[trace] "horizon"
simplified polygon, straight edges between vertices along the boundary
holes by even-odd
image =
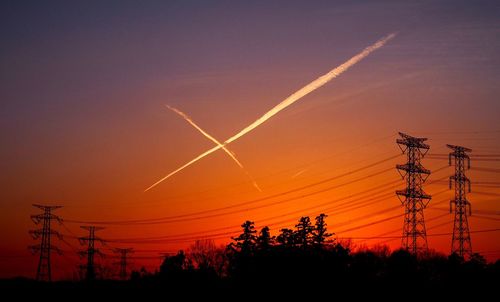
[[[78,265],[86,263],[76,253],[86,249],[77,239],[88,234],[81,226],[94,224],[105,228],[95,234],[108,243],[98,246],[109,256],[114,248],[134,248],[134,270],[143,266],[152,271],[160,266],[160,253],[185,250],[197,239],[213,239],[216,245],[227,245],[241,230],[240,225],[247,220],[254,221],[258,230],[267,225],[276,236],[281,228],[294,228],[300,217],[327,214],[328,230],[343,240],[352,238],[353,247],[387,245],[392,251],[401,247],[404,207],[395,192],[406,187],[395,166],[408,160],[397,145],[398,132],[428,139],[429,151],[420,163],[432,172],[422,188],[432,198],[424,212],[429,249],[450,255],[454,217],[448,205],[455,193],[447,181],[455,172],[448,162],[449,144],[470,148],[471,168],[465,172],[472,185],[467,197],[472,206],[472,216],[468,216],[473,252],[481,253],[490,263],[500,259],[500,234],[499,229],[500,202],[500,101],[500,4],[496,1],[423,1],[418,3],[354,1],[260,1],[249,3],[226,1],[176,1],[136,3],[132,1],[86,2],[29,2],[0,4],[1,66],[0,159],[2,163],[0,277],[35,276],[39,258],[26,248],[39,242],[30,237],[29,231],[38,228],[29,217],[41,212],[31,204],[63,206],[53,212],[64,220],[62,225],[52,220],[52,227],[66,239],[52,242],[64,252],[62,256],[52,253],[53,279],[72,279]],[[220,148],[160,182],[158,181],[210,148]],[[348,66],[343,64],[373,45],[379,45]],[[307,85],[333,71],[338,72],[320,84]],[[291,101],[293,94],[305,87],[307,91]],[[98,260],[110,268],[114,259]]]

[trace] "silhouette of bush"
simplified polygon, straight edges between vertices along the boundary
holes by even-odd
[[[294,230],[282,229],[277,237],[272,236],[269,228],[265,225],[258,233],[252,220],[242,224],[242,234],[233,238],[233,242],[226,247],[216,247],[212,240],[199,240],[190,246],[186,253],[181,250],[177,254],[165,258],[156,273],[149,273],[144,269],[132,272],[130,281],[99,281],[91,286],[110,289],[123,288],[142,290],[189,294],[198,293],[212,293],[216,296],[223,292],[234,293],[243,297],[244,293],[262,294],[271,291],[283,296],[293,296],[296,292],[319,295],[335,290],[349,291],[355,293],[377,293],[382,294],[411,286],[418,286],[418,291],[422,293],[434,291],[457,293],[457,284],[460,288],[460,293],[489,290],[494,291],[500,282],[500,260],[489,265],[480,254],[474,254],[471,258],[466,260],[455,254],[448,256],[431,251],[414,255],[403,249],[396,250],[391,253],[387,246],[359,249],[353,252],[350,241],[327,240],[330,236],[325,220],[326,215],[318,215],[314,227],[308,217],[302,217]],[[0,282],[18,290],[21,284],[32,287],[44,287],[39,283],[28,280]],[[75,283],[56,283],[55,287],[83,287],[88,285]]]

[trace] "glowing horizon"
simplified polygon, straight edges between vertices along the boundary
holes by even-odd
[[[52,254],[53,278],[70,280],[78,276],[77,265],[84,263],[77,253],[85,248],[77,239],[89,234],[79,226],[93,224],[106,228],[97,233],[107,244],[95,246],[112,257],[95,260],[109,271],[115,271],[113,248],[134,248],[132,269],[157,270],[162,252],[188,251],[195,238],[213,239],[217,246],[225,246],[240,232],[243,221],[254,220],[257,231],[268,225],[273,236],[283,228],[294,228],[301,216],[327,215],[328,232],[336,233],[339,241],[350,241],[354,250],[385,245],[393,251],[401,246],[404,209],[395,192],[406,187],[395,167],[407,161],[395,142],[399,132],[429,139],[430,151],[421,164],[432,172],[422,190],[433,197],[424,212],[429,248],[446,255],[450,253],[454,214],[449,212],[449,201],[455,196],[447,181],[455,172],[448,164],[449,144],[471,148],[471,169],[466,171],[473,190],[467,197],[472,206],[472,216],[468,217],[473,251],[483,254],[490,263],[500,257],[499,220],[500,172],[500,129],[498,121],[500,86],[500,40],[496,29],[500,27],[499,1],[459,2],[450,0],[418,2],[372,2],[356,1],[264,1],[260,3],[237,1],[170,1],[137,3],[101,3],[16,1],[0,4],[2,45],[1,57],[0,154],[1,210],[0,277],[34,276],[39,257],[26,248],[39,243],[28,232],[43,227],[29,218],[41,212],[31,204],[63,205],[55,213],[63,219],[63,225],[54,221],[50,228],[63,234],[62,240],[53,236],[51,243],[63,251],[63,255]],[[145,193],[144,189],[170,172],[176,175]],[[165,103],[179,111],[165,110]],[[262,192],[251,185],[255,180]]]

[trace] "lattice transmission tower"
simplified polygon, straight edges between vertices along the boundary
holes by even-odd
[[[452,189],[452,182],[454,183],[455,195],[454,199],[450,201],[450,214],[452,211],[452,205],[454,205],[454,223],[451,248],[451,254],[455,253],[462,257],[470,257],[472,254],[472,248],[468,222],[467,216],[472,214],[470,202],[466,198],[466,186],[469,192],[471,192],[471,186],[470,181],[465,174],[465,161],[467,161],[467,169],[470,169],[470,158],[467,153],[473,150],[461,146],[449,145],[448,143],[447,147],[453,150],[449,155],[449,165],[452,166],[452,157],[454,160],[455,172],[454,176],[450,176],[449,188]]]
[[[400,137],[396,141],[403,153],[407,155],[407,163],[395,165],[398,171],[406,183],[406,188],[402,190],[397,190],[396,193],[405,209],[402,242],[401,244],[403,248],[414,254],[420,252],[427,251],[428,248],[424,215],[424,210],[431,198],[432,197],[424,192],[422,186],[432,171],[424,168],[421,163],[421,159],[425,156],[431,146],[424,143],[427,139],[414,137],[408,135],[400,132]]]
[[[81,226],[81,228],[89,231],[88,237],[79,237],[80,244],[83,245],[87,244],[87,249],[80,252],[80,256],[87,256],[86,273],[86,280],[91,281],[95,279],[96,277],[94,258],[95,255],[104,256],[99,249],[95,248],[95,241],[103,242],[103,240],[95,236],[95,232],[104,229],[103,227],[89,226]]]
[[[127,258],[128,254],[130,254],[134,252],[132,248],[116,248],[112,251],[120,255],[120,261],[116,263],[120,266],[119,277],[122,280],[126,280],[128,276],[127,269],[127,267],[130,263]]]
[[[51,221],[55,220],[61,223],[63,219],[51,213],[53,211],[62,207],[63,206],[49,206],[33,204],[34,207],[41,209],[43,213],[31,216],[32,221],[37,225],[42,224],[42,228],[29,231],[34,240],[41,239],[40,244],[29,246],[33,253],[39,253],[40,255],[36,276],[36,280],[41,281],[51,281],[51,251],[55,251],[62,255],[62,252],[55,246],[51,244],[51,239],[52,235],[57,236],[60,240],[63,237],[56,231],[51,228]]]

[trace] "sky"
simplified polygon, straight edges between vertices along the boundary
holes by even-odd
[[[429,248],[449,254],[453,219],[448,204],[453,195],[445,180],[454,172],[443,155],[449,152],[445,144],[462,145],[472,149],[471,171],[472,193],[468,195],[474,215],[469,218],[471,232],[499,228],[500,168],[500,99],[500,3],[496,1],[71,1],[3,1],[0,5],[0,227],[0,277],[34,276],[38,259],[26,247],[36,243],[27,232],[37,227],[29,217],[40,212],[32,204],[62,205],[55,213],[65,220],[52,226],[64,235],[64,241],[53,241],[65,254],[52,259],[55,278],[73,278],[80,260],[75,251],[86,248],[74,238],[87,235],[80,225],[103,221],[100,238],[107,240],[101,251],[111,256],[101,262],[111,266],[113,247],[134,247],[134,266],[154,270],[160,262],[160,253],[186,249],[197,237],[212,238],[219,244],[227,244],[245,220],[254,220],[258,230],[268,224],[275,235],[284,227],[292,228],[301,216],[327,213],[329,229],[342,241],[351,238],[355,247],[387,244],[393,249],[400,247],[400,240],[355,238],[401,236],[403,217],[388,219],[404,212],[394,191],[405,186],[394,165],[406,162],[395,141],[399,131],[429,139],[430,155],[421,162],[433,172],[423,190],[434,196],[426,210]],[[256,190],[248,176],[220,149],[148,191],[143,191],[165,175],[215,145],[164,105],[170,105],[186,113],[203,129],[221,142],[232,136],[294,92],[392,32],[398,36],[335,79],[300,100],[228,146],[263,191]],[[490,262],[500,257],[500,232],[471,233],[473,250],[484,254]]]

